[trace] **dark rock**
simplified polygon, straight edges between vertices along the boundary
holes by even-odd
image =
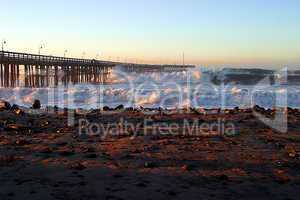
[[[82,163],[78,162],[79,163],[75,163],[70,166],[71,169],[78,170],[84,170],[86,168]]]
[[[184,165],[180,168],[185,171],[190,171],[194,169],[196,167],[192,165]]]
[[[15,156],[13,155],[3,155],[5,156],[0,156],[0,164],[9,164],[17,160]]]
[[[69,109],[68,108],[64,108],[63,111],[65,115],[67,115],[69,111]]]
[[[59,141],[54,144],[57,146],[61,146],[59,147],[65,146],[69,143],[65,141]]]
[[[122,105],[120,105],[116,107],[115,110],[124,110],[124,106]]]
[[[154,168],[156,166],[155,163],[151,162],[145,162],[144,165],[145,168]]]
[[[28,127],[26,126],[24,126],[20,124],[8,124],[4,129],[4,130],[9,131],[23,131],[28,129]]]
[[[86,182],[82,181],[78,184],[81,186],[85,186],[86,184]]]
[[[281,184],[285,184],[291,181],[290,180],[290,179],[286,172],[282,170],[274,170],[274,178],[277,183]]]
[[[97,154],[93,153],[89,154],[88,154],[84,157],[91,159],[97,158]]]
[[[290,107],[287,107],[287,109],[289,113],[293,113],[294,111],[294,109]]]
[[[11,108],[11,107],[10,103],[6,102],[7,101],[0,100],[0,110],[3,110],[1,111],[6,110],[10,110]]]
[[[228,109],[224,111],[226,112],[224,113],[231,114],[235,114],[236,111],[234,110]]]
[[[170,196],[176,196],[177,194],[177,193],[173,191],[169,191],[168,194]]]
[[[18,105],[14,104],[11,108],[12,111],[17,115],[23,115],[24,113],[24,111],[20,109]]]
[[[23,145],[31,144],[30,143],[30,142],[26,140],[22,139],[18,139],[17,141],[16,139],[16,143],[15,141],[16,145],[24,146]]]
[[[63,150],[65,151],[61,151],[60,154],[61,156],[68,157],[74,155],[74,151],[70,150]]]
[[[10,192],[6,195],[10,197],[16,196],[15,195],[15,193],[14,192]]]
[[[39,100],[35,100],[32,106],[32,109],[40,109],[41,108],[41,104]]]
[[[103,109],[103,111],[110,111],[111,110],[108,106],[104,106]]]
[[[117,179],[123,178],[123,175],[119,174],[116,174],[112,176]]]
[[[54,108],[54,112],[57,113],[58,112],[58,108],[55,104]]]
[[[91,147],[89,147],[84,151],[88,153],[92,153],[96,152],[95,148]]]
[[[41,153],[45,154],[49,154],[53,152],[53,149],[52,149],[48,147],[43,147],[38,151]]]
[[[288,110],[288,114],[292,115],[296,115],[300,112],[299,111],[298,109],[294,109],[289,107],[286,109]]]
[[[13,104],[13,107],[12,105],[11,110],[14,110],[12,111],[19,109],[19,106],[15,104]]]
[[[259,112],[263,112],[261,113],[265,112],[265,109],[264,108],[257,105],[255,105],[253,109],[255,110],[253,111]]]
[[[137,183],[136,186],[139,187],[147,187],[147,185],[145,183],[141,182],[139,183]]]
[[[227,175],[223,174],[217,177],[219,179],[217,180],[224,181],[228,181],[229,179]]]
[[[285,148],[285,144],[283,144],[279,142],[278,142],[274,145],[279,149],[284,149]]]

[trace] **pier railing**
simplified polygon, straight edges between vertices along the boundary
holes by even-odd
[[[12,52],[4,51],[0,51],[0,62],[4,64],[4,63],[25,64],[51,65],[70,66],[87,66],[108,65],[116,65],[119,63],[107,61],[102,61],[91,59],[86,59],[72,58],[62,57],[43,55],[32,54],[24,53]]]
[[[192,65],[158,65],[148,64],[126,63],[108,61],[104,61],[92,59],[87,59],[73,58],[53,56],[45,55],[41,55],[25,53],[14,52],[4,51],[0,51],[0,63],[3,64],[31,65],[37,65],[60,66],[80,66],[84,67],[99,66],[107,66],[112,67],[118,65],[122,65],[127,71],[138,70],[136,71],[151,70],[160,70],[164,71],[181,70],[196,67]]]

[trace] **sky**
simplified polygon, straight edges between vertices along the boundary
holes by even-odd
[[[129,62],[179,64],[183,63],[183,52],[185,56],[185,62],[191,64],[197,64],[277,65],[300,65],[300,0],[150,0],[30,0],[16,0],[12,1],[0,0],[0,38],[7,41],[5,50],[37,53],[40,45],[44,44],[41,54],[63,56],[65,51],[67,57],[80,57]]]

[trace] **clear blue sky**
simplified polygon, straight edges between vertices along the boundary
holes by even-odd
[[[41,52],[45,54],[63,55],[64,49],[69,49],[68,56],[81,57],[82,52],[86,52],[86,57],[95,57],[99,52],[103,59],[115,59],[144,62],[169,63],[181,62],[183,50],[185,53],[187,62],[197,64],[228,64],[233,63],[244,64],[296,64],[300,63],[300,0],[294,0],[147,0],[25,0],[16,0],[12,1],[0,0],[1,11],[0,16],[0,39],[4,38],[8,41],[6,49],[36,53],[40,42],[46,43],[46,48]]]

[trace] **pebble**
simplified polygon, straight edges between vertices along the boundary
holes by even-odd
[[[275,177],[275,181],[280,184],[286,184],[286,183],[290,182],[290,178],[289,177],[284,170],[274,170],[274,173],[273,173]]]
[[[12,155],[7,155],[3,156],[0,156],[0,163],[7,163],[5,164],[11,163],[15,161],[16,161],[16,157]]]
[[[49,154],[53,152],[53,151],[54,150],[49,147],[42,147],[39,151],[40,153]]]
[[[193,167],[190,165],[183,165],[181,168],[182,170],[187,171],[191,171]]]
[[[297,153],[294,147],[290,145],[291,146],[286,146],[285,149],[287,153],[290,158],[295,158],[297,155]]]
[[[32,109],[40,109],[41,108],[41,104],[39,100],[34,100],[34,102],[32,106]]]
[[[79,163],[75,163],[70,166],[71,169],[78,170],[84,170],[86,168],[82,163],[78,162]]]
[[[16,145],[24,146],[23,145],[31,144],[30,143],[30,142],[26,140],[22,139],[18,139],[17,141],[16,139],[16,143],[15,141]]]
[[[155,166],[156,165],[152,162],[145,162],[144,165],[145,168],[154,168]]]

